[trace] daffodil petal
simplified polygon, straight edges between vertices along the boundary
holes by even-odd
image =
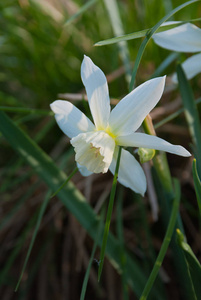
[[[132,155],[127,151],[123,149],[122,150],[120,161],[120,165],[118,175],[118,181],[124,186],[129,188],[135,192],[141,194],[143,197],[146,190],[146,178],[144,172],[142,168],[133,155]],[[112,162],[109,169],[114,175],[116,166],[118,153],[118,147],[116,147]]]
[[[126,146],[139,147],[152,149],[164,151],[174,154],[186,157],[191,156],[190,152],[189,152],[183,147],[179,145],[174,145],[158,137],[142,133],[135,133],[125,136],[118,137],[116,141],[117,144],[122,146]]]
[[[104,129],[107,127],[110,113],[110,102],[107,82],[106,78],[104,74],[101,69],[96,66],[89,57],[85,56],[84,57],[81,67],[81,77],[87,93],[90,109],[92,114],[95,125],[98,130]]]
[[[122,99],[115,107],[112,111],[110,117],[109,123],[110,129],[113,133],[113,134],[117,136],[122,135],[126,135],[138,129],[145,118],[149,113],[153,109],[160,99],[162,95],[164,89],[165,81],[165,75],[164,77],[160,77],[152,79],[142,84]]]
[[[187,59],[182,63],[182,67],[187,78],[187,79],[191,79],[192,78],[198,74],[201,73],[201,53],[200,53],[192,56]],[[175,72],[171,78],[174,83],[178,83],[177,75]]]
[[[81,133],[89,131],[93,131],[95,128],[94,124],[78,109],[71,103],[67,101],[59,100],[55,100],[50,106],[52,110],[55,114],[55,118],[58,125],[63,132],[70,138],[72,138],[76,136]]]
[[[187,23],[182,25],[166,31],[154,34],[153,37],[152,37],[156,44],[166,49],[181,52],[197,52],[201,51],[201,29],[194,25],[189,23]]]
[[[82,176],[86,177],[92,175],[93,173],[89,171],[86,167],[81,165],[78,163],[77,162],[77,166],[79,170],[79,172],[80,172]]]

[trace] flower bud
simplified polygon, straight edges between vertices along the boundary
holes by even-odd
[[[139,148],[138,150],[138,154],[140,158],[140,163],[144,163],[152,159],[155,155],[155,150],[153,149],[143,148]]]

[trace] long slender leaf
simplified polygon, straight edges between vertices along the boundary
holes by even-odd
[[[79,10],[78,12],[73,15],[68,19],[64,25],[64,26],[68,26],[70,24],[82,14],[86,11],[97,2],[99,1],[97,0],[90,0],[84,4]]]
[[[36,109],[21,107],[12,107],[4,106],[0,106],[0,111],[11,112],[15,113],[32,114],[46,115],[53,116],[53,112],[52,112],[48,110]]]
[[[15,291],[17,291],[21,281],[23,275],[29,258],[36,238],[41,221],[46,208],[50,198],[50,192],[48,192],[45,198],[45,199],[42,204],[39,212],[38,217],[35,228],[30,244],[28,249],[27,253],[19,279],[16,286]]]
[[[144,289],[142,294],[140,298],[140,300],[146,300],[151,290],[155,280],[157,276],[168,248],[170,242],[172,237],[176,222],[178,213],[180,198],[180,187],[179,182],[175,180],[175,196],[171,215],[167,230],[159,253],[155,263],[152,271]]]
[[[201,149],[201,129],[200,124],[199,115],[195,102],[193,92],[191,87],[181,66],[182,65],[178,65],[177,68],[177,73],[180,91],[184,107],[184,111],[188,125],[189,129],[194,145],[195,156],[197,161],[198,167],[198,173],[200,177],[201,175],[201,155],[200,157]]]
[[[121,42],[135,39],[144,37],[148,34],[151,29],[150,27],[149,29],[145,29],[140,31],[124,35],[123,35],[109,39],[97,42],[94,46],[102,46],[109,45]],[[177,23],[170,25],[163,25],[163,26],[158,28],[157,31],[157,33],[165,31],[175,27],[186,23],[200,21],[201,19],[201,18],[196,18],[198,19],[194,19],[185,21],[181,21],[178,23]],[[198,1],[200,0],[196,0]]]
[[[11,145],[26,161],[35,171],[42,180],[54,191],[58,189],[66,179],[66,175],[62,171],[58,169],[49,156],[45,153],[21,130],[8,118],[4,112],[0,112],[0,130],[4,136]],[[83,196],[75,187],[72,182],[68,182],[66,186],[57,195],[67,209],[75,216],[80,223],[87,231],[90,236],[95,240],[98,230],[99,219],[88,204]],[[146,280],[145,276],[135,259],[125,252],[128,267],[127,274],[128,281],[136,295],[139,296],[141,293]],[[118,242],[113,235],[109,233],[107,246],[106,247],[106,254],[115,268],[121,273],[121,250]],[[161,299],[160,294],[157,290],[154,290],[155,299]],[[101,245],[102,239],[98,241],[99,246]],[[102,223],[102,234],[104,227]]]
[[[178,228],[177,230],[177,241],[183,252],[189,269],[189,273],[191,277],[192,281],[192,294],[191,299],[199,300],[200,299],[201,291],[201,283],[200,285],[201,279],[201,266],[198,260],[194,254],[191,248],[187,242],[185,240],[184,236],[180,230]]]
[[[107,9],[110,20],[111,25],[113,29],[113,31],[115,35],[116,36],[124,34],[124,32],[123,25],[121,20],[119,11],[118,6],[118,4],[116,0],[112,0],[108,1],[109,0],[104,0],[104,3]],[[130,61],[129,52],[127,44],[125,41],[118,43],[119,54],[123,62],[125,68],[126,74],[126,79],[129,84],[130,81],[131,74]]]
[[[141,44],[135,61],[135,65],[134,66],[129,90],[131,91],[133,88],[137,71],[143,54],[146,47],[149,41],[153,35],[158,29],[161,25],[176,13],[185,7],[198,1],[201,1],[199,0],[191,0],[177,7],[162,18],[152,29],[146,33],[146,37],[145,38]]]
[[[0,286],[5,282],[6,278],[11,267],[22,247],[27,237],[27,236],[32,229],[34,225],[34,223],[37,217],[38,212],[35,212],[31,219],[29,221],[25,228],[22,232],[14,248],[11,253],[8,257],[3,268],[0,271]]]
[[[165,60],[164,58],[164,60],[154,72],[151,77],[152,78],[154,78],[160,76],[164,71],[172,62],[178,58],[180,54],[176,52],[171,53],[170,56],[169,54]]]
[[[122,187],[117,195],[117,209],[116,207],[117,215],[117,223],[116,228],[117,234],[121,249],[121,256],[122,272],[121,276],[123,295],[123,299],[125,300],[129,300],[128,286],[126,278],[127,278],[126,266],[127,262],[126,263],[125,248],[124,240],[123,221],[123,217],[122,213],[123,209],[123,190]]]
[[[160,121],[155,124],[154,127],[156,129],[163,125],[172,120],[178,116],[183,112],[184,112],[184,108],[183,107],[179,109],[170,115],[165,118],[164,118]],[[201,98],[199,98],[195,101],[196,105],[200,103],[201,103]]]
[[[164,182],[165,178],[161,181],[162,176],[165,172],[163,164],[161,162],[161,158],[158,154],[153,158],[155,168],[153,170],[153,177],[156,188],[160,206],[161,213],[161,217],[163,221],[165,228],[167,228],[169,220],[172,207],[172,201],[174,198],[174,190],[168,182]],[[187,265],[181,249],[176,242],[176,232],[174,232],[172,240],[170,245],[172,250],[173,256],[173,260],[175,268],[176,273],[181,286],[182,286],[182,299],[187,299],[185,300],[191,299],[192,289],[192,285],[188,270],[188,266]],[[184,230],[180,214],[178,213],[176,227],[180,229],[180,231],[184,232]],[[165,153],[163,153],[163,154],[166,159]]]
[[[194,159],[193,162],[193,177],[195,189],[198,205],[200,213],[201,216],[201,182],[197,172],[196,159]]]
[[[95,253],[98,243],[99,240],[101,235],[101,222],[102,222],[104,218],[105,211],[103,208],[101,215],[101,219],[100,217],[98,232],[95,240],[94,243],[90,259],[88,267],[86,272],[85,275],[82,287],[80,298],[80,300],[84,300],[86,292],[88,280],[89,278],[90,271],[94,257]]]

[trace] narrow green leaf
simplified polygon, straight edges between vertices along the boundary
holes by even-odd
[[[69,181],[75,174],[78,170],[78,167],[76,167],[72,172],[61,186],[60,186],[58,190],[51,195],[51,199],[52,198],[57,195],[57,194]]]
[[[196,159],[194,159],[193,162],[193,169],[192,167],[193,173],[193,177],[195,189],[198,205],[200,213],[201,215],[201,182],[197,172]]]
[[[17,291],[21,281],[23,275],[31,253],[31,251],[33,247],[41,222],[43,216],[48,203],[50,198],[50,192],[48,192],[45,198],[44,203],[43,201],[39,212],[38,217],[35,228],[30,244],[28,249],[27,253],[22,269],[19,280],[18,281],[16,286],[15,291]]]
[[[64,26],[68,26],[70,24],[82,14],[86,11],[97,2],[100,0],[91,0],[87,2],[78,10],[78,12],[73,15],[65,22]]]
[[[124,30],[119,11],[118,4],[116,0],[112,0],[108,1],[109,0],[104,0],[104,3],[107,9],[107,10],[112,28],[115,36],[121,35],[124,34]],[[128,47],[126,42],[124,41],[118,44],[118,46],[119,54],[124,65],[126,73],[126,79],[129,85],[131,74],[130,60]]]
[[[4,227],[9,221],[18,211],[23,205],[26,200],[29,199],[34,192],[39,183],[37,181],[35,184],[31,185],[31,186],[28,190],[23,196],[20,200],[13,205],[11,210],[6,214],[4,218],[1,219],[0,228],[1,231]]]
[[[94,46],[102,46],[109,45],[121,42],[135,39],[144,37],[148,34],[151,29],[150,27],[149,29],[145,29],[140,31],[124,35],[122,35],[112,38],[106,40],[100,41],[94,44]],[[159,33],[173,28],[186,23],[200,21],[201,19],[201,18],[196,18],[198,19],[194,19],[185,21],[181,21],[178,23],[177,23],[170,25],[163,25],[163,26],[158,28],[156,32]],[[201,0],[196,0],[199,1]]]
[[[132,40],[135,39],[145,37],[151,29],[151,28],[147,29],[146,29],[136,32],[124,35],[122,35],[109,39],[102,41],[97,42],[94,46],[103,46],[118,43],[124,41]],[[179,25],[182,25],[180,24],[176,24],[172,25],[165,25],[157,30],[157,32],[162,32],[166,30],[170,29]]]
[[[101,215],[100,221],[99,222],[98,231],[94,244],[91,255],[89,263],[84,279],[81,292],[80,300],[84,300],[86,292],[87,285],[89,277],[91,266],[94,259],[95,252],[98,244],[98,242],[101,236],[101,231],[102,223],[104,218],[104,214],[105,210],[103,208]]]
[[[201,149],[201,129],[200,124],[199,115],[195,102],[193,92],[191,87],[181,66],[182,65],[178,65],[177,68],[177,73],[180,91],[184,107],[184,111],[185,115],[188,125],[191,136],[193,141],[195,152],[195,157],[197,161],[198,167],[198,173],[200,177],[201,175],[201,155],[200,157]]]
[[[116,200],[117,200],[116,210],[117,214],[117,227],[116,225],[117,230],[117,234],[119,242],[121,249],[121,261],[122,271],[121,276],[123,295],[123,299],[125,300],[129,300],[128,288],[127,277],[127,264],[125,252],[124,238],[123,225],[123,217],[122,213],[123,199],[123,191],[122,187],[120,187],[118,195]]]
[[[188,267],[189,271],[189,275],[191,276],[192,284],[192,294],[191,299],[198,300],[200,299],[201,291],[201,283],[200,285],[201,279],[201,266],[198,260],[194,254],[191,248],[187,242],[186,243],[185,238],[181,231],[178,228],[177,230],[177,241],[179,245],[183,251]]]
[[[178,58],[180,54],[176,52],[174,52],[169,55],[168,55],[166,59],[164,59],[164,60],[154,72],[151,77],[152,78],[154,78],[160,76],[169,65]]]
[[[178,181],[174,179],[175,187],[175,196],[173,204],[172,212],[170,218],[167,230],[159,253],[151,273],[142,294],[140,298],[140,300],[146,300],[151,290],[159,271],[166,253],[173,234],[177,218],[179,206],[180,198],[180,186]]]
[[[66,179],[65,173],[58,169],[57,167],[48,155],[40,149],[33,140],[32,140],[8,118],[4,112],[0,112],[0,130],[4,136],[17,153],[18,152],[33,169],[44,182],[54,191],[58,189]],[[75,187],[72,182],[69,181],[65,187],[57,195],[67,209],[72,213],[86,230],[91,237],[95,240],[98,232],[99,219],[86,201],[83,195]],[[146,278],[137,261],[126,252],[125,252],[127,263],[127,275],[128,281],[134,292],[138,297],[141,293],[142,289],[145,284]],[[106,254],[115,268],[121,273],[121,257],[120,253],[121,251],[118,242],[113,235],[109,232],[106,250]],[[153,295],[155,295],[155,299],[161,299],[161,296],[158,290],[153,290]],[[98,242],[99,246],[101,246],[101,238]],[[104,226],[102,223],[102,234]]]
[[[5,282],[7,276],[9,271],[13,264],[25,241],[29,233],[33,227],[36,219],[37,215],[38,212],[35,212],[31,219],[29,221],[25,228],[20,235],[16,243],[14,248],[11,253],[8,257],[3,267],[0,271],[0,285]]]
[[[170,121],[171,121],[181,114],[183,111],[184,113],[184,109],[183,107],[179,109],[165,118],[155,124],[154,127],[156,129]],[[195,101],[196,105],[200,103],[201,103],[201,98],[199,98]]]
[[[51,116],[55,115],[53,114],[54,113],[49,110],[35,109],[31,108],[19,107],[12,107],[4,106],[0,106],[0,111],[10,112],[14,113],[29,114],[47,115]]]
[[[134,85],[135,79],[140,62],[146,46],[153,35],[164,22],[165,22],[176,13],[187,6],[196,2],[201,1],[199,0],[191,0],[177,7],[167,14],[154,26],[146,33],[146,37],[145,38],[141,44],[136,58],[131,80],[129,90],[130,91],[132,90]]]
[[[172,209],[172,202],[174,198],[174,190],[172,186],[166,185],[164,173],[166,173],[166,166],[163,165],[163,158],[161,158],[161,155],[156,155],[154,158],[154,166],[157,167],[153,169],[153,177],[158,197],[160,206],[161,218],[165,226],[167,229]],[[182,294],[184,299],[191,299],[192,289],[191,278],[189,277],[188,268],[183,254],[181,249],[176,242],[176,232],[174,232],[173,237],[170,244],[173,255],[172,257],[175,269],[175,273],[182,288]],[[179,211],[176,224],[176,228],[179,228],[183,233],[184,230],[181,217]],[[165,159],[166,159],[165,153],[162,153]],[[156,166],[156,159],[157,159],[157,165],[159,166]],[[167,178],[169,178],[169,174]],[[163,180],[160,179],[163,178]]]

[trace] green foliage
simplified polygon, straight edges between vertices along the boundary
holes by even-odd
[[[201,150],[201,129],[200,125],[199,114],[196,106],[192,89],[189,83],[181,66],[179,64],[177,67],[177,72],[179,84],[180,91],[184,107],[184,111],[187,122],[188,123],[189,131],[192,137],[193,145],[193,151],[198,163],[198,171],[199,177],[201,174],[201,160],[200,156]]]
[[[196,159],[194,159],[193,162],[193,169],[192,167],[193,173],[193,177],[195,189],[198,205],[200,213],[201,216],[201,183],[197,170]]]
[[[160,117],[152,115],[155,125],[149,133],[155,128],[158,135],[176,144],[180,144],[189,149],[192,142],[196,160],[193,164],[193,178],[190,169],[191,161],[156,152],[150,172],[146,173],[149,183],[148,193],[143,198],[118,185],[116,196],[111,195],[114,207],[110,207],[106,237],[101,259],[103,263],[104,253],[115,270],[111,270],[106,259],[102,270],[101,281],[98,288],[98,267],[93,265],[93,258],[99,258],[104,232],[104,209],[107,205],[113,178],[109,174],[93,176],[85,179],[73,171],[75,167],[73,150],[68,141],[56,126],[49,104],[54,100],[60,98],[69,100],[88,114],[89,110],[87,102],[73,99],[72,95],[65,95],[69,92],[81,100],[84,91],[80,76],[80,67],[84,54],[89,55],[93,60],[108,76],[110,95],[114,104],[127,93],[130,73],[134,65],[133,81],[142,82],[152,77],[172,74],[175,70],[175,62],[184,57],[177,53],[171,53],[156,46],[151,39],[152,35],[168,17],[180,21],[193,20],[200,28],[200,1],[130,1],[106,1],[92,0],[86,1],[76,0],[68,1],[2,0],[0,4],[0,133],[1,152],[0,159],[0,195],[1,199],[0,214],[1,221],[0,226],[1,247],[0,256],[0,292],[2,300],[13,298],[17,281],[21,280],[15,299],[30,299],[37,289],[44,292],[46,299],[54,299],[59,295],[65,299],[93,299],[105,300],[107,296],[112,294],[117,299],[126,299],[139,298],[144,288],[148,291],[150,300],[175,298],[190,299],[192,295],[199,300],[200,288],[200,264],[196,257],[200,257],[201,249],[197,242],[199,236],[200,210],[200,155],[201,151],[200,130],[200,98],[199,76],[188,83],[182,71],[178,66],[179,87],[183,102],[183,107],[173,105],[180,96],[177,89],[167,80],[167,90],[156,109]],[[153,205],[159,205],[158,221],[153,221]],[[105,47],[92,47],[99,41],[104,41]],[[173,185],[171,174],[178,178],[180,182]],[[178,209],[180,194],[181,185],[181,215]],[[175,225],[181,239],[176,241]],[[162,273],[158,272],[164,258]],[[166,277],[170,277],[170,282],[165,284]],[[121,38],[108,39],[121,34]],[[110,44],[122,40],[123,44]],[[162,242],[167,231],[169,237]],[[189,244],[182,238],[186,234]],[[149,126],[144,126],[144,130],[150,130]],[[187,123],[183,120],[184,111]],[[53,192],[57,197],[50,198]],[[199,205],[198,212],[195,194]]]
[[[192,290],[191,299],[199,299],[201,292],[201,288],[200,284],[201,278],[201,266],[188,243],[185,240],[185,238],[181,231],[178,228],[177,231],[177,241],[179,245],[183,251],[188,267],[190,278],[191,276],[192,284]]]

